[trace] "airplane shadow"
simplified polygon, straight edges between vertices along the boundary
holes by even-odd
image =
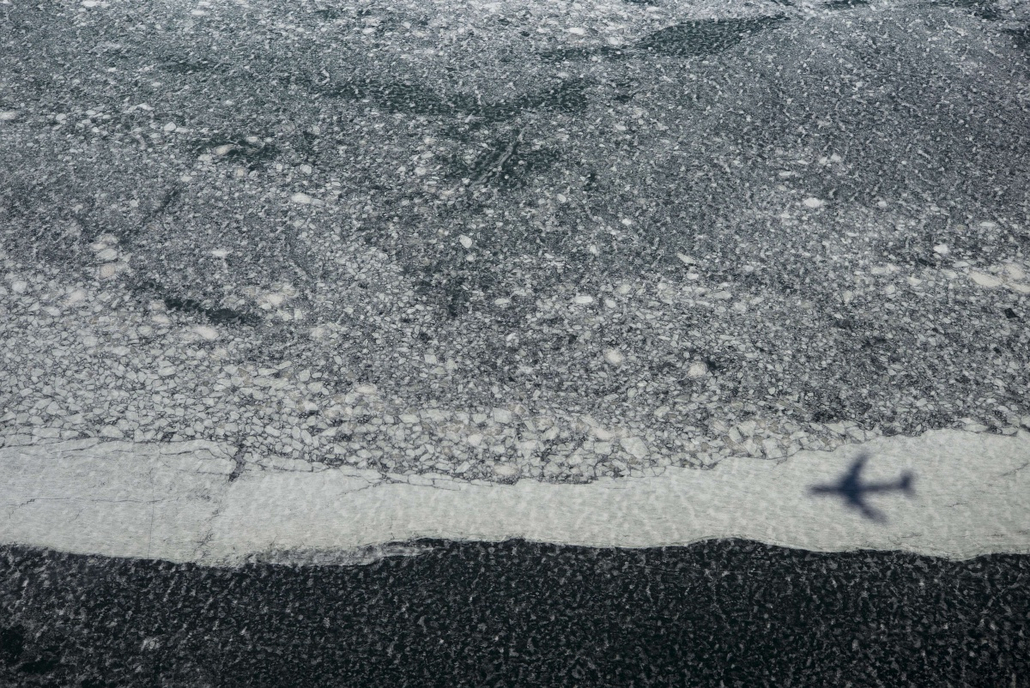
[[[839,496],[843,499],[847,507],[859,511],[863,517],[878,523],[886,523],[886,518],[883,513],[870,506],[865,499],[868,494],[897,491],[912,497],[914,493],[912,485],[913,477],[910,472],[906,472],[895,482],[863,483],[859,480],[861,472],[870,457],[868,453],[862,453],[856,459],[846,474],[835,483],[830,485],[818,485],[810,488],[809,493],[813,495]]]

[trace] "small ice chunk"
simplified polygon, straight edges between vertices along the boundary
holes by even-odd
[[[990,288],[999,287],[1002,283],[1002,279],[996,276],[976,271],[971,271],[969,274],[970,278],[977,284],[984,287]]]
[[[495,464],[493,467],[493,471],[496,476],[509,478],[516,476],[519,472],[519,467],[508,464]]]
[[[643,440],[638,437],[629,437],[620,439],[621,447],[628,453],[638,459],[643,459],[649,454],[649,450]]]
[[[285,300],[285,296],[280,293],[273,292],[264,295],[261,300],[262,301],[272,307],[277,307],[283,304]]]
[[[1026,275],[1025,271],[1019,266],[1013,263],[1007,263],[1004,268],[1005,272],[1010,279],[1020,280],[1024,279]]]
[[[693,379],[699,379],[708,374],[708,366],[703,361],[696,361],[690,365],[687,371],[687,377]]]
[[[207,341],[214,341],[218,339],[219,335],[218,331],[214,328],[209,326],[202,325],[194,327],[193,331],[203,339]]]

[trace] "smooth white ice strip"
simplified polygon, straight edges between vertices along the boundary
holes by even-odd
[[[64,551],[232,565],[269,552],[340,551],[424,537],[496,541],[515,537],[563,544],[636,547],[686,544],[709,538],[737,537],[810,550],[895,549],[960,559],[993,552],[1030,552],[1030,435],[1003,436],[937,430],[916,438],[883,438],[831,452],[802,452],[779,464],[753,459],[728,459],[711,470],[672,469],[656,478],[603,480],[587,485],[560,485],[523,481],[511,486],[463,483],[444,479],[418,485],[389,481],[373,471],[330,470],[317,473],[246,470],[230,484],[232,446],[215,444],[133,445],[126,443],[69,443],[0,449],[0,542],[50,547]],[[869,503],[888,516],[886,525],[867,520],[837,499],[809,495],[811,484],[836,482],[862,450],[872,455],[862,475],[863,481],[894,481],[905,469],[915,473],[915,498],[893,493],[869,496]]]
[[[149,557],[179,561],[193,560],[219,506],[225,499],[232,462],[227,460],[225,449],[212,443],[140,444],[121,442],[70,442],[0,449],[0,542],[49,547],[63,551],[126,557]]]

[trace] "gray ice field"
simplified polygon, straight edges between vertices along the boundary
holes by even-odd
[[[80,553],[226,565],[313,555],[332,561],[425,537],[643,547],[734,537],[819,551],[900,550],[957,559],[995,552],[1030,552],[1030,154],[1030,9],[1025,2],[632,2],[56,1],[4,0],[0,19],[0,542]]]

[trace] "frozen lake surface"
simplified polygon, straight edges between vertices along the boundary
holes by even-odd
[[[1025,685],[1027,605],[1006,591],[1030,587],[1030,327],[1030,5],[1021,1],[692,2],[673,0],[566,2],[3,1],[0,10],[0,544],[0,678],[15,685],[98,685],[106,661],[117,685],[426,685],[425,665],[446,685],[669,685],[690,674],[698,684],[796,685],[877,684],[908,666],[898,685]],[[605,629],[584,654],[545,634],[533,611],[509,609],[510,634],[498,633],[487,604],[470,637],[431,570],[451,555],[488,596],[529,584],[503,568],[594,581],[595,605],[569,589],[552,613]],[[204,596],[258,574],[280,582],[242,595],[226,624],[242,635],[268,605],[287,615],[299,579],[325,601],[325,624],[242,642],[238,666],[224,649],[197,651],[195,639],[219,633],[185,601],[160,618],[141,611],[148,581]],[[837,621],[822,607],[752,639],[753,663],[722,642],[744,626],[769,629],[755,573],[733,569],[751,554],[798,569],[803,585],[771,584],[768,610],[797,607],[800,589],[842,586],[854,625],[827,646]],[[364,575],[383,595],[363,628],[347,621],[364,674],[333,653],[309,673],[261,653],[301,643],[309,663],[364,602],[329,595],[329,580]],[[871,634],[859,610],[865,598],[927,630]],[[684,616],[666,619],[626,591],[634,576],[664,601],[686,595]],[[690,587],[711,576],[731,577],[721,595],[755,602],[731,614]],[[666,628],[642,651],[613,628],[636,605],[636,628]],[[108,614],[127,604],[146,620],[101,626],[55,619]],[[481,663],[425,659],[437,640],[470,651]],[[74,581],[64,603],[40,581],[52,575]],[[437,622],[399,655],[388,640]],[[777,663],[792,637],[809,650]],[[109,588],[115,577],[135,592],[130,603]],[[663,559],[658,568],[633,569],[633,557]],[[872,563],[858,574],[848,567],[864,552]],[[938,592],[920,598],[922,570]],[[427,586],[423,608],[405,585]]]

